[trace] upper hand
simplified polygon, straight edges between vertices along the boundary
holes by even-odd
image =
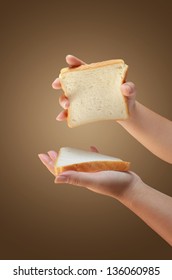
[[[136,91],[134,83],[130,82],[126,82],[121,85],[121,90],[123,94],[126,98],[128,103],[129,113],[132,113],[135,103]],[[64,110],[58,115],[56,119],[59,121],[61,121],[66,120],[67,116],[68,109],[70,105],[68,98],[63,94],[59,97],[59,102],[61,106]],[[71,68],[73,67],[77,67],[83,64],[85,64],[83,61],[72,55],[67,55],[66,57],[66,61]],[[58,78],[52,83],[52,87],[57,90],[60,89],[61,89],[60,79]]]

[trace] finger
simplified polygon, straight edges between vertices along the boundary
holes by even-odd
[[[127,82],[123,84],[122,83],[121,88],[122,92],[124,96],[131,97],[135,96],[136,95],[136,91],[135,84],[131,82]]]
[[[68,98],[64,96],[66,95],[62,94],[59,98],[59,102],[62,108],[63,106],[64,109],[68,109],[70,105]]]
[[[63,121],[67,119],[68,114],[67,110],[65,110],[61,112],[56,118],[57,121]]]
[[[55,161],[57,157],[57,153],[54,151],[49,151],[48,154],[52,161]]]
[[[52,84],[52,87],[55,89],[61,89],[61,85],[60,80],[59,78],[56,78]]]
[[[54,163],[48,155],[44,154],[39,154],[38,156],[43,164],[45,165],[50,172],[54,175]]]
[[[38,154],[38,156],[43,163],[46,164],[49,162],[49,156],[48,156],[45,154]]]
[[[90,146],[90,150],[93,152],[99,153],[98,149],[94,146]]]
[[[72,55],[67,55],[66,57],[66,61],[69,65],[69,67],[77,67],[84,64],[86,63],[76,57]]]

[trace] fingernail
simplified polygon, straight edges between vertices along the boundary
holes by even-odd
[[[129,85],[125,85],[125,86],[127,89],[128,93],[131,93],[132,90],[130,86]]]
[[[67,100],[64,104],[64,109],[68,109],[69,105],[69,102]]]
[[[58,121],[61,121],[61,119],[59,115],[56,117],[57,122]]]
[[[67,176],[62,175],[58,175],[55,179],[55,181],[53,182],[58,183],[62,183],[67,182]]]
[[[55,86],[57,81],[57,77],[52,83],[52,86]]]
[[[45,158],[44,157],[44,155],[42,154],[38,154],[38,157],[41,159]]]
[[[55,89],[60,89],[61,88],[59,80],[59,78],[56,78],[52,83],[52,87]]]
[[[38,154],[39,159],[44,163],[47,162],[47,156],[43,154]]]
[[[122,87],[123,89],[122,90],[125,96],[126,94],[126,96],[130,95],[130,94],[132,91],[131,87],[127,84],[123,84]]]
[[[55,90],[55,83],[53,81],[52,86]]]
[[[55,160],[57,156],[55,152],[53,151],[48,151],[49,156],[53,159]]]

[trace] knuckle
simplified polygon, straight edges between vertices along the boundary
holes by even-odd
[[[73,178],[72,177],[71,181],[73,185],[80,186],[81,184],[79,177],[78,176]]]
[[[66,179],[66,183],[69,184],[76,185],[80,185],[80,180],[78,174],[77,176],[75,175],[76,176],[72,175],[68,175]]]

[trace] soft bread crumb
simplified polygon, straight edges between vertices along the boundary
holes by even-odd
[[[83,65],[79,67],[75,68],[65,68],[61,70],[60,78],[61,84],[65,94],[69,98],[70,106],[68,110],[68,117],[67,122],[70,127],[74,127],[88,123],[97,121],[106,120],[111,120],[124,119],[128,118],[128,108],[126,100],[121,92],[121,85],[125,80],[128,67],[123,60],[111,60],[98,63],[94,63],[89,65]]]
[[[130,163],[122,160],[121,159],[109,156],[100,154],[95,152],[91,152],[73,148],[67,147],[65,147],[60,149],[58,157],[55,164],[55,173],[56,175],[60,173],[65,171],[72,170],[83,172],[94,172],[106,170],[124,171],[128,171],[129,169]]]

